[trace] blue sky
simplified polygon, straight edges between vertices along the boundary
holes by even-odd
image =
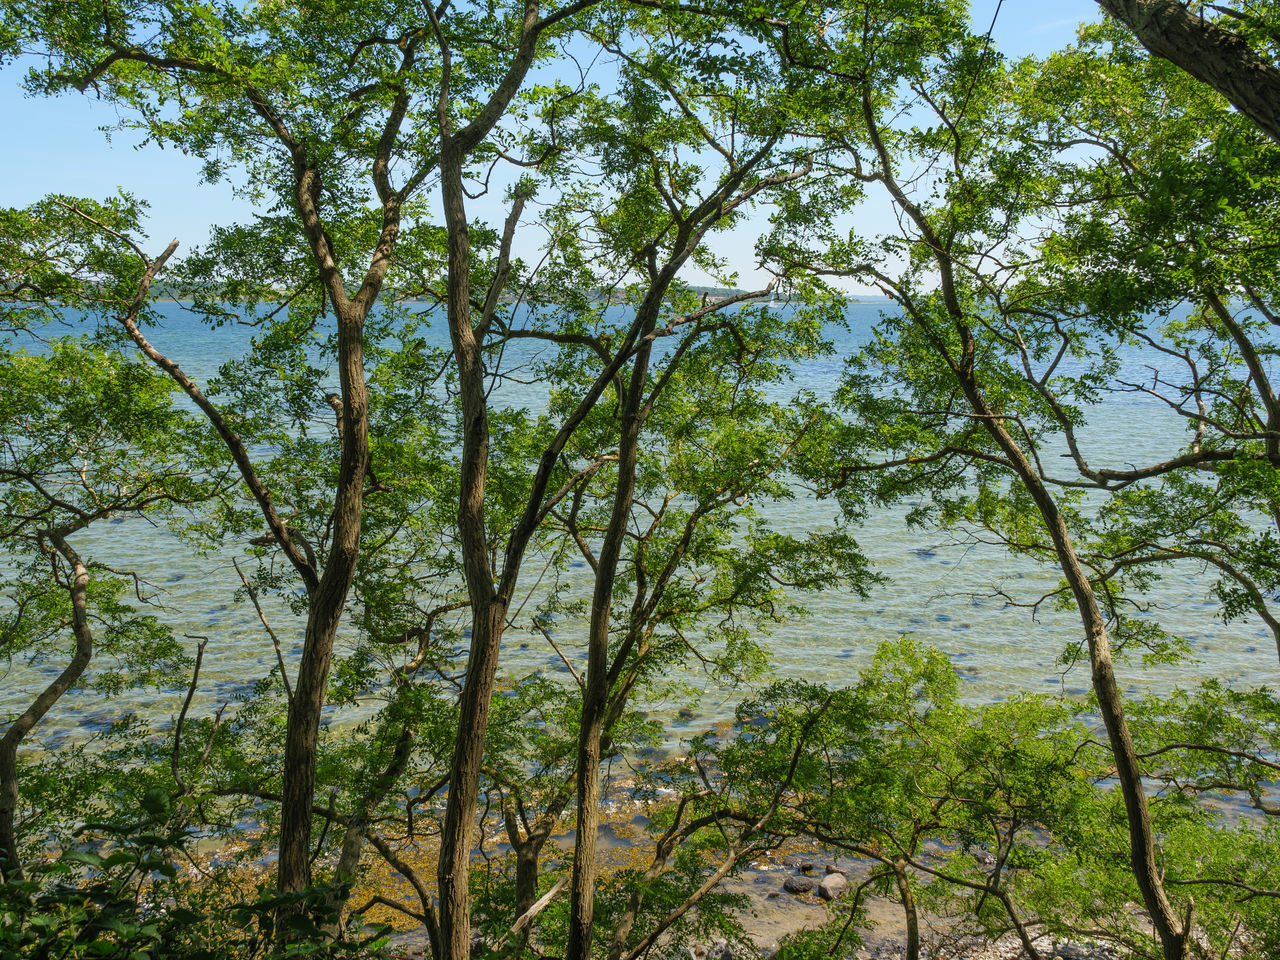
[[[10,134],[0,142],[0,205],[22,206],[52,192],[101,198],[123,188],[150,203],[149,242],[157,250],[176,236],[184,250],[203,242],[212,223],[247,219],[252,210],[224,184],[200,185],[199,162],[174,150],[152,146],[136,148],[137,136],[127,131],[108,136],[99,129],[116,123],[119,118],[111,106],[76,94],[44,99],[25,97],[19,86],[24,67],[12,65],[0,70],[0,113]],[[1070,42],[1079,23],[1099,18],[1094,0],[1002,0],[993,32],[993,43],[1008,56],[1044,53]],[[999,0],[974,0],[971,13],[977,30],[988,29]]]

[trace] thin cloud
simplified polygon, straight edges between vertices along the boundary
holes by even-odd
[[[1079,16],[1064,18],[1046,23],[1039,24],[1025,31],[1028,35],[1038,35],[1054,31],[1069,26],[1077,26],[1085,22],[1086,17]]]

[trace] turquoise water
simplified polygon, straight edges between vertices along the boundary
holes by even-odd
[[[1057,574],[962,535],[907,529],[904,507],[877,511],[858,532],[858,541],[887,582],[866,599],[835,591],[804,600],[810,616],[774,629],[768,642],[778,674],[837,684],[853,680],[880,641],[907,633],[939,646],[950,656],[963,680],[962,692],[970,701],[989,701],[1022,691],[1082,694],[1088,685],[1087,666],[1065,671],[1057,662],[1063,648],[1079,638],[1079,622],[1073,613],[1011,606],[1001,593],[1027,604],[1056,586]],[[275,652],[250,603],[232,599],[239,584],[230,559],[243,555],[243,545],[229,544],[215,556],[195,556],[166,533],[135,522],[123,522],[84,536],[80,550],[118,568],[137,570],[147,581],[162,618],[194,647],[197,637],[209,637],[197,711],[233,699],[271,671]],[[1214,578],[1188,563],[1173,570],[1143,598],[1161,624],[1187,637],[1201,663],[1199,667],[1120,667],[1121,680],[1133,694],[1208,675],[1236,684],[1279,685],[1280,673],[1272,637],[1257,620],[1222,624],[1208,590]],[[1128,394],[1110,397],[1093,412],[1084,436],[1095,465],[1138,463],[1167,454],[1183,442],[1183,422],[1157,402]],[[246,346],[252,331],[244,327],[205,328],[179,304],[162,304],[163,322],[147,335],[200,383]],[[89,735],[131,710],[165,723],[179,709],[181,692],[132,691],[115,701],[88,696],[65,697],[40,726],[37,740],[51,746]],[[848,310],[849,329],[832,331],[838,356],[807,362],[797,369],[795,384],[822,395],[831,392],[843,370],[843,357],[863,343],[884,304],[852,304]],[[724,690],[696,670],[683,678],[693,689],[694,715],[675,716],[676,703],[667,703],[673,736],[695,731],[727,716],[743,692]],[[507,634],[501,670],[514,676],[537,670],[567,674],[559,656],[540,635],[517,627]],[[795,500],[760,508],[782,531],[801,533],[831,525],[835,507],[803,493]],[[61,664],[51,662],[32,667],[12,663],[0,677],[0,717],[21,709]],[[268,614],[292,661],[298,653],[302,627],[279,603],[269,603]],[[1126,377],[1144,379],[1153,357],[1133,347],[1122,354]],[[559,623],[556,642],[573,658],[586,624]],[[526,563],[521,592],[533,589],[542,564],[533,556]],[[537,407],[537,388],[526,388],[507,402]],[[569,570],[571,592],[584,595],[590,583]]]

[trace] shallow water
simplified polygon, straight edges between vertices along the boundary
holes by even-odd
[[[1027,603],[1057,586],[1057,573],[1007,555],[1003,550],[940,532],[907,530],[904,507],[876,512],[857,534],[861,546],[888,581],[864,600],[849,593],[831,592],[804,600],[808,618],[774,628],[768,642],[778,674],[836,684],[852,681],[880,641],[909,634],[937,645],[950,656],[962,680],[962,693],[969,701],[991,701],[1022,691],[1084,694],[1088,684],[1087,666],[1065,671],[1058,661],[1063,648],[1079,639],[1079,621],[1071,612],[1011,607],[998,590]],[[273,648],[249,602],[232,600],[239,583],[230,558],[243,555],[241,545],[229,544],[214,556],[200,557],[177,545],[170,535],[135,522],[124,522],[84,537],[83,549],[118,567],[138,570],[150,583],[165,619],[180,636],[209,638],[197,711],[246,693],[276,663]],[[1257,620],[1223,624],[1208,591],[1213,578],[1189,564],[1174,569],[1143,598],[1163,625],[1188,637],[1201,664],[1158,667],[1121,666],[1119,675],[1131,694],[1211,675],[1233,684],[1280,685],[1276,653],[1271,636]],[[1095,412],[1085,436],[1097,463],[1141,462],[1182,443],[1183,422],[1155,402],[1128,395],[1110,398]],[[131,710],[164,723],[178,711],[182,692],[133,691],[113,702],[86,696],[66,697],[41,724],[37,740],[50,747],[88,736]],[[243,326],[207,330],[177,304],[163,304],[164,323],[149,334],[157,347],[173,356],[199,382],[212,375],[219,363],[244,348],[250,334]],[[687,674],[694,711],[675,714],[686,698],[660,705],[673,738],[701,730],[730,714],[742,692],[722,689],[698,672]],[[514,676],[537,670],[568,674],[556,653],[539,634],[516,629],[506,635],[501,671]],[[803,495],[791,502],[764,505],[761,511],[786,533],[827,527],[835,517],[833,504]],[[62,664],[51,661],[34,668],[12,664],[0,677],[0,717],[21,709]],[[849,329],[831,332],[841,357],[862,343],[884,304],[854,304],[848,309]],[[822,395],[833,390],[843,367],[841,359],[822,359],[799,366],[795,383]],[[298,655],[302,629],[277,602],[267,608],[291,663]],[[570,657],[585,624],[561,622],[556,636]],[[1132,348],[1122,358],[1129,373],[1140,377],[1150,357]],[[528,590],[542,564],[530,557],[523,586]],[[588,579],[580,574],[574,592],[589,591]],[[536,404],[535,391],[510,402]]]

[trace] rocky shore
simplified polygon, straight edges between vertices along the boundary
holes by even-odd
[[[752,946],[730,945],[722,941],[691,946],[687,960],[787,960],[784,939],[800,931],[818,928],[848,908],[846,894],[869,874],[870,862],[832,855],[808,841],[793,841],[742,866],[737,875],[721,881],[722,890],[743,897],[748,905],[739,919]],[[966,935],[954,919],[926,914],[921,914],[921,960],[1024,960],[1028,955],[1015,935],[993,939]],[[830,960],[906,960],[906,920],[900,903],[884,897],[865,896],[862,903],[865,920],[840,956]],[[645,861],[647,818],[643,809],[630,801],[614,797],[606,804],[599,853],[606,872]],[[1124,954],[1112,948],[1089,943],[1058,942],[1043,936],[1032,942],[1041,960],[1122,960]],[[406,960],[423,960],[431,955],[423,930],[419,928],[398,933],[393,942]],[[400,878],[384,868],[365,879],[360,896],[404,886]],[[369,917],[398,926],[402,914],[373,915]],[[567,827],[555,836],[565,850],[570,848],[570,835]],[[429,873],[434,871],[434,850],[420,866]],[[491,838],[496,849],[502,849],[502,836],[495,827]],[[473,956],[486,954],[487,945],[477,941]]]
[[[755,956],[741,956],[723,942],[693,947],[690,960],[755,960],[775,957],[785,960],[785,952],[779,953],[782,939],[790,934],[816,927],[830,919],[838,898],[848,890],[850,879],[865,875],[867,866],[857,861],[793,852],[760,859],[750,865],[740,876],[725,884],[730,891],[746,895],[752,906],[742,919],[746,932],[756,946]],[[947,919],[923,915],[921,960],[1022,960],[1028,955],[1016,936],[1008,935],[995,940],[957,934]],[[866,925],[859,930],[861,945],[851,946],[845,956],[854,960],[906,960],[906,923],[900,904],[884,898],[865,898]],[[1122,955],[1109,947],[1052,940],[1045,935],[1032,942],[1042,960],[1120,960]]]
[[[738,875],[721,882],[726,891],[744,896],[750,905],[739,918],[753,947],[734,946],[722,941],[690,946],[687,960],[787,960],[783,939],[802,930],[818,928],[845,906],[840,899],[853,883],[867,876],[868,864],[857,860],[831,857],[814,848],[790,848],[748,863]],[[957,932],[956,924],[944,917],[921,915],[921,960],[1024,960],[1029,956],[1013,934],[993,940]],[[906,960],[906,921],[901,906],[890,899],[872,896],[863,898],[865,922],[858,930],[859,940],[830,960]],[[1123,960],[1123,954],[1109,947],[1091,944],[1055,941],[1043,935],[1033,942],[1041,960]],[[394,943],[406,960],[423,960],[431,955],[421,928],[398,935]],[[476,943],[474,956],[486,954],[486,944]]]

